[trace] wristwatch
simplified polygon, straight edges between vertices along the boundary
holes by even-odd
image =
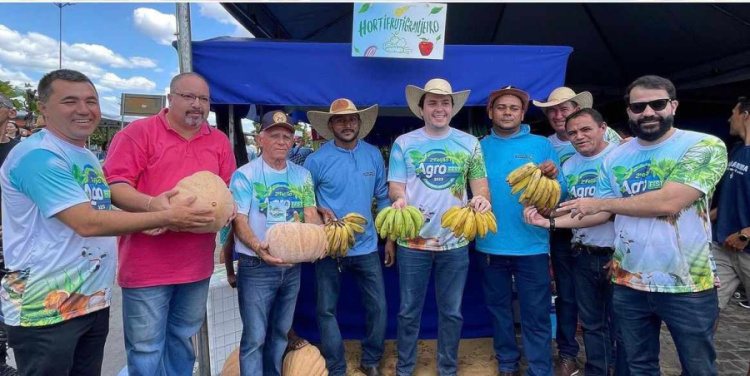
[[[750,241],[750,236],[747,235],[742,232],[742,230],[741,229],[738,233],[738,239],[743,242],[748,242],[749,239]]]

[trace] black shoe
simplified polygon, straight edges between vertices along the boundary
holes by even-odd
[[[8,365],[3,363],[4,364],[0,364],[0,376],[17,376],[18,374],[17,370],[12,367]]]
[[[377,366],[371,366],[367,367],[363,366],[359,366],[359,371],[363,373],[367,376],[382,376],[382,375]]]

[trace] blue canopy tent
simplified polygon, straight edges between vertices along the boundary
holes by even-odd
[[[218,38],[192,43],[194,70],[207,78],[210,87],[213,108],[217,113],[218,127],[227,129],[227,105],[233,105],[235,118],[244,116],[248,105],[326,107],[336,98],[347,97],[360,106],[405,107],[405,87],[409,84],[421,86],[429,79],[439,77],[448,79],[456,90],[472,89],[467,106],[485,106],[490,92],[503,86],[512,85],[523,88],[534,98],[545,98],[550,91],[564,83],[567,60],[573,48],[556,46],[446,45],[444,61],[426,60],[352,58],[350,45],[342,43],[301,43],[251,39]],[[480,274],[473,261],[465,291],[463,308],[465,320],[463,335],[467,337],[491,336],[491,326],[482,295]],[[300,335],[314,341],[319,339],[315,317],[315,281],[313,264],[304,264],[294,326]],[[356,283],[348,276],[342,280],[338,315],[344,338],[361,338],[364,333],[364,315]],[[389,315],[388,337],[395,337],[398,302],[398,282],[396,268],[384,268]],[[437,338],[437,315],[433,285],[431,284],[424,309],[421,338]],[[459,116],[452,121],[455,126],[468,119]],[[240,134],[239,121],[235,121],[235,132]],[[243,154],[245,148],[239,147],[236,151]]]

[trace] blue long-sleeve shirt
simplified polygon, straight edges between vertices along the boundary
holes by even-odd
[[[496,255],[523,256],[549,253],[549,235],[548,230],[526,224],[523,219],[523,204],[518,202],[521,192],[511,196],[511,188],[505,180],[509,173],[526,163],[532,162],[538,165],[548,160],[553,161],[559,168],[559,158],[551,143],[544,137],[530,134],[530,127],[522,123],[520,132],[507,138],[499,137],[492,131],[490,135],[479,141],[484,152],[492,205],[492,210],[496,217],[498,230],[497,234],[489,233],[486,237],[477,239],[476,247],[478,251]],[[566,185],[561,172],[557,179],[564,195],[566,191]]]
[[[349,250],[347,257],[367,254],[377,251],[377,235],[374,228],[372,213],[372,199],[376,198],[378,211],[390,205],[386,180],[384,160],[379,150],[373,146],[360,140],[355,148],[349,150],[335,146],[333,141],[327,142],[318,150],[307,157],[304,167],[310,171],[312,178],[318,205],[333,211],[337,218],[341,218],[349,213],[355,212],[365,217],[368,221],[363,234],[355,234],[355,247]]]

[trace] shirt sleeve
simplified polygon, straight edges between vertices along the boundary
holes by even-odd
[[[103,169],[104,174],[109,184],[120,183],[126,183],[135,187],[147,165],[148,157],[143,145],[139,145],[130,135],[124,132],[119,132],[113,138]]]
[[[304,179],[303,190],[304,194],[302,203],[304,208],[311,207],[316,207],[316,201],[313,183],[311,175],[309,171],[304,171]]]
[[[223,144],[225,145],[222,157],[220,161],[219,172],[219,176],[229,185],[232,177],[237,168],[236,159],[233,152],[231,146],[228,141]]]
[[[621,143],[622,139],[619,135],[615,130],[608,126],[607,126],[605,131],[604,140],[612,144],[618,145]]]
[[[32,151],[20,158],[10,172],[10,180],[14,187],[28,197],[35,203],[46,218],[50,218],[62,211],[76,205],[89,201],[89,197],[82,187],[84,178],[82,170],[76,165],[72,167],[62,158],[49,150],[39,149]]]
[[[229,186],[230,190],[232,193],[238,208],[238,213],[250,216],[249,215],[254,189],[252,182],[247,177],[244,173],[237,169],[233,174]]]
[[[666,178],[666,181],[671,181],[687,185],[697,189],[707,195],[710,195],[726,170],[728,161],[726,146],[720,139],[712,136],[707,136],[686,151]]]
[[[406,183],[407,179],[407,169],[405,157],[403,153],[403,150],[398,142],[395,142],[390,153],[389,162],[388,181],[392,181],[400,183]]]
[[[310,173],[312,180],[313,186],[315,189],[318,185],[320,181],[318,167],[317,163],[315,162],[315,158],[307,158],[304,163],[303,167],[310,172]]]
[[[477,139],[474,150],[468,162],[469,163],[468,170],[468,180],[473,180],[477,179],[486,178],[487,174],[481,145]]]
[[[374,156],[376,167],[376,179],[374,191],[373,193],[377,203],[377,208],[378,212],[384,208],[391,205],[392,203],[389,197],[389,193],[385,173],[385,169],[383,157],[377,152],[374,152]]]
[[[561,191],[561,195],[560,202],[567,201],[567,183],[560,162],[558,154],[554,148],[549,140],[545,140],[547,147],[547,156],[545,161],[549,160],[553,162],[558,168],[558,174],[556,179],[560,185]]]

